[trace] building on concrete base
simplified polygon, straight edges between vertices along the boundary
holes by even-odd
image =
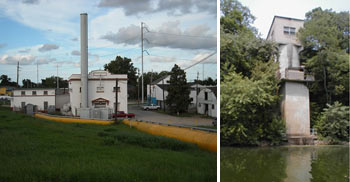
[[[91,71],[88,75],[88,108],[108,108],[113,114],[115,109],[116,97],[115,89],[116,85],[116,81],[118,81],[118,89],[117,87],[118,95],[118,111],[123,111],[126,113],[128,112],[127,103],[127,81],[128,79],[126,74],[112,74],[107,71],[100,70]],[[81,102],[81,74],[72,74],[69,78],[69,88],[71,109],[74,116],[80,116]]]
[[[303,27],[304,20],[277,16],[274,17],[274,18],[268,34],[267,39],[275,42],[278,44],[280,53],[278,58],[279,66],[278,78],[281,79],[282,84],[281,87],[280,92],[283,97],[281,105],[282,116],[286,123],[287,134],[289,143],[293,143],[294,139],[298,140],[301,138],[310,138],[310,114],[309,91],[305,83],[314,80],[313,77],[304,73],[304,68],[300,64],[299,53],[303,48],[296,36],[299,29]]]

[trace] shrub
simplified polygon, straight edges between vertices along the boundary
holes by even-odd
[[[349,142],[349,106],[343,106],[340,102],[336,102],[332,105],[328,105],[327,103],[328,108],[324,108],[324,112],[321,113],[320,120],[316,123],[315,128],[317,129],[318,133],[321,138],[329,141],[332,143],[337,143],[342,141],[346,141]]]

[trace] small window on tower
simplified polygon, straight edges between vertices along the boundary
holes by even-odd
[[[25,91],[21,91],[21,95],[25,95]]]
[[[44,91],[44,95],[48,95],[48,91]]]
[[[32,91],[32,95],[37,95],[36,91]]]

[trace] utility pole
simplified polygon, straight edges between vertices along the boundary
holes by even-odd
[[[17,88],[19,86],[18,82],[19,78],[19,62],[18,60],[17,69]]]
[[[58,72],[58,63],[57,66],[57,82],[56,80],[57,84],[57,89],[59,89],[59,85]]]
[[[164,92],[165,87],[164,84],[164,79],[162,80],[163,90],[162,88],[163,94],[163,110],[165,113],[165,105]]]
[[[115,123],[117,123],[117,119],[118,105],[118,79],[116,79],[115,94],[115,104],[116,102],[115,107]]]
[[[141,61],[142,65],[141,72],[142,76],[141,74],[142,80],[142,105],[144,102],[144,83],[143,68],[144,68],[143,63],[143,51],[144,53],[143,46],[143,40],[144,42],[143,35],[143,27],[144,23],[142,21],[141,23]]]
[[[197,77],[196,90],[196,111],[198,114],[198,81],[199,77],[199,73],[197,70]]]
[[[138,95],[137,93],[138,102],[138,106],[140,104],[139,99],[139,90],[140,86],[139,77],[140,73],[139,75],[139,70],[138,68],[138,72],[137,85],[137,91]]]
[[[152,104],[152,81],[153,69],[151,72],[150,86],[150,104]]]
[[[37,63],[37,87],[39,85],[39,81],[38,80],[39,77],[38,74],[39,76],[38,71],[38,61]]]
[[[204,81],[204,63],[202,63],[202,76],[203,76],[202,80]]]

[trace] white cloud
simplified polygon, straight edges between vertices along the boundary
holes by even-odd
[[[161,63],[168,63],[175,62],[176,60],[176,58],[174,57],[160,57],[150,56],[149,60],[150,62]]]
[[[146,48],[149,47],[166,47],[170,48],[191,49],[211,49],[216,48],[216,34],[210,31],[210,27],[205,24],[195,25],[191,26],[186,29],[182,31],[180,27],[180,21],[169,21],[164,23],[159,27],[155,30],[149,30],[150,32],[146,31],[143,38],[147,39],[144,44]],[[140,44],[140,27],[132,24],[131,26],[125,27],[120,28],[117,33],[109,33],[101,37],[116,44],[135,45]]]
[[[39,48],[38,51],[43,52],[54,50],[59,48],[59,46],[55,44],[43,44],[42,47]]]
[[[10,56],[6,54],[7,55],[3,55],[0,59],[0,64],[5,64],[14,65],[18,63],[19,61],[19,64],[23,65],[27,65],[31,64],[35,61],[36,57],[32,55],[19,55],[19,54],[14,56]]]

